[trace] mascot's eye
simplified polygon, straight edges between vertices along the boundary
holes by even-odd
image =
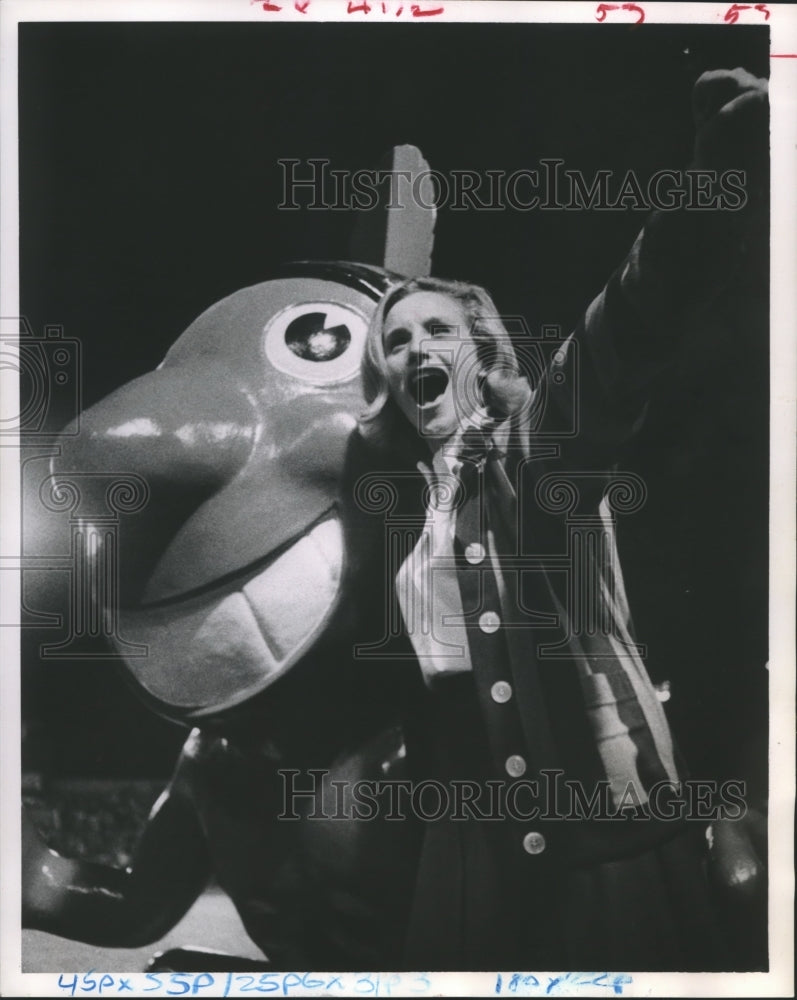
[[[273,317],[264,330],[264,347],[267,358],[276,369],[299,380],[317,384],[327,384],[349,380],[357,375],[364,347],[367,325],[366,317],[351,306],[329,302],[312,302],[288,306]]]
[[[330,327],[325,325],[327,318],[326,313],[306,313],[291,321],[285,332],[285,341],[290,350],[299,357],[310,361],[325,362],[338,357],[351,345],[351,332],[345,323]]]

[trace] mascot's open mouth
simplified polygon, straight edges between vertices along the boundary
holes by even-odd
[[[427,406],[434,404],[437,400],[447,389],[450,379],[448,371],[441,367],[425,366],[412,375],[409,384],[409,391],[417,406],[422,409]]]
[[[184,721],[218,714],[255,696],[301,658],[329,628],[342,591],[344,544],[342,524],[332,511],[272,555],[212,586],[155,604],[121,610],[121,629],[127,642],[140,643],[149,653],[130,658],[128,665],[132,675],[148,696],[155,698],[166,714]]]

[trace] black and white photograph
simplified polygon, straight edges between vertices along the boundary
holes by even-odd
[[[3,991],[10,995],[422,995],[790,995],[792,989],[794,746],[794,193],[793,113],[797,104],[797,8],[789,5],[685,4],[560,4],[319,0],[142,6],[106,3],[9,4],[3,12],[3,146],[3,631]]]

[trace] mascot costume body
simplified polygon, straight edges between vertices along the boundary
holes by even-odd
[[[132,381],[81,415],[79,432],[55,468],[51,489],[57,499],[78,484],[82,509],[101,510],[111,475],[137,490],[141,507],[111,541],[89,516],[81,526],[74,554],[87,603],[106,615],[105,629],[139,694],[156,712],[192,728],[170,784],[153,809],[130,869],[122,871],[56,856],[44,848],[26,817],[27,925],[97,944],[126,948],[157,940],[185,913],[213,875],[234,901],[248,933],[269,958],[264,968],[391,968],[399,959],[415,841],[406,829],[335,820],[329,781],[308,792],[286,785],[282,772],[323,765],[333,781],[393,777],[402,773],[403,743],[388,685],[361,685],[352,673],[351,609],[346,602],[347,560],[337,506],[347,444],[364,404],[358,375],[369,319],[390,282],[429,273],[435,209],[407,207],[367,221],[354,238],[372,245],[386,267],[362,263],[302,262],[286,265],[272,279],[237,292],[208,309],[177,339],[156,371]],[[428,170],[416,148],[393,149],[392,169]],[[224,960],[201,952],[198,969]],[[178,963],[182,970],[193,961],[184,951]],[[296,822],[312,812],[315,822]]]

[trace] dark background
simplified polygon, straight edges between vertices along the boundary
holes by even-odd
[[[27,24],[20,27],[21,309],[35,332],[55,323],[81,342],[84,406],[154,366],[190,320],[224,295],[265,278],[276,263],[294,258],[345,259],[353,221],[351,212],[280,211],[280,158],[328,157],[334,170],[370,167],[395,143],[416,143],[436,171],[534,168],[543,157],[559,157],[589,177],[597,168],[640,175],[688,165],[693,135],[689,93],[701,69],[742,64],[757,75],[768,74],[768,34],[766,28],[407,24]],[[717,309],[722,349],[695,347],[657,391],[646,428],[626,463],[648,483],[648,505],[621,525],[620,541],[632,607],[653,678],[673,681],[669,711],[696,771],[728,768],[728,749],[760,714],[766,649],[768,417],[767,264],[762,252],[761,268],[744,276]],[[532,330],[551,322],[568,330],[623,257],[645,216],[637,211],[443,212],[438,219],[433,271],[486,285],[503,312],[524,314]],[[57,774],[166,775],[184,734],[138,705],[112,661],[40,663],[36,651],[43,636],[30,628],[23,633],[23,710],[26,766]]]

